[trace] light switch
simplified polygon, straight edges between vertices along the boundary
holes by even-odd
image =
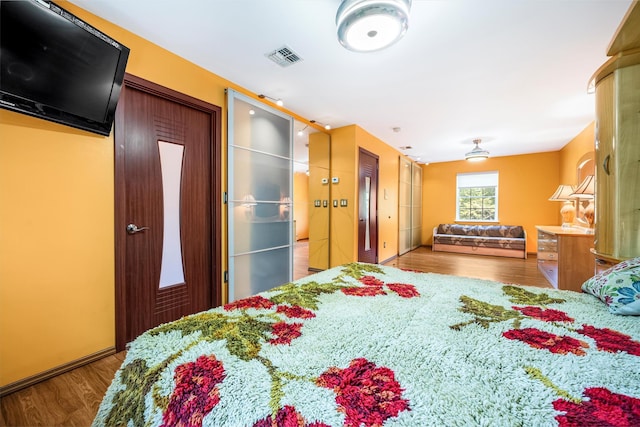
[[[317,199],[318,200],[314,200],[314,206],[317,207],[321,207],[321,200]]]
[[[334,200],[333,201],[333,207],[338,207],[338,200],[336,199]]]

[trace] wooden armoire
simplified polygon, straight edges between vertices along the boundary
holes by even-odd
[[[592,83],[595,87],[596,99],[596,129],[595,133],[596,155],[596,213],[595,242],[596,270],[600,271],[622,260],[640,256],[640,2],[633,2],[610,44],[607,54],[611,57],[593,76]]]

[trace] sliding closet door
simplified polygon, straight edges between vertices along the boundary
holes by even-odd
[[[412,193],[411,202],[412,209],[411,218],[411,250],[418,248],[422,243],[422,167],[417,163],[412,161],[412,172],[411,189]]]
[[[412,234],[411,230],[412,224],[411,218],[412,210],[412,206],[411,202],[412,196],[412,187],[411,183],[412,177],[412,162],[407,158],[400,156],[399,185],[399,255],[403,255],[411,250],[412,242]]]
[[[292,146],[293,121],[291,117],[232,90],[228,90],[228,169],[229,273],[229,301],[240,299],[272,288],[292,280],[293,246],[293,171]]]
[[[422,169],[419,164],[401,156],[399,164],[399,245],[399,255],[402,255],[422,245]]]

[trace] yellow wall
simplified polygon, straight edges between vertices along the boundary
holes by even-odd
[[[58,365],[89,355],[114,345],[115,337],[114,319],[113,140],[0,109],[0,275],[0,384],[4,385]]]
[[[560,180],[559,184],[572,185],[578,185],[576,174],[576,169],[580,160],[587,154],[591,153],[595,155],[595,123],[593,122],[563,147],[560,153]]]
[[[331,207],[331,267],[358,259],[357,243],[358,229],[358,155],[360,147],[379,156],[378,187],[378,261],[382,262],[398,254],[398,219],[399,151],[393,148],[356,125],[352,125],[333,130],[331,137],[331,176],[339,178],[339,183],[331,185],[331,200],[348,199],[348,207]],[[385,188],[387,192],[387,199],[383,198]]]
[[[439,224],[455,222],[456,204],[456,174],[461,173],[495,171],[499,171],[499,192],[498,209],[499,223],[506,225],[522,225],[527,233],[527,252],[537,252],[537,238],[536,225],[559,225],[559,207],[558,202],[547,201],[557,187],[559,181],[560,161],[559,151],[533,154],[490,158],[482,162],[469,162],[464,160],[423,165],[423,244],[432,244],[433,228]]]

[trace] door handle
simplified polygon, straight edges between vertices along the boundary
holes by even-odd
[[[131,223],[126,226],[126,230],[128,234],[132,235],[142,231],[150,229],[150,228],[145,226],[141,227],[139,227],[136,225]]]
[[[604,160],[603,163],[603,168],[607,175],[610,175],[609,165],[610,161],[610,155],[607,155]]]

